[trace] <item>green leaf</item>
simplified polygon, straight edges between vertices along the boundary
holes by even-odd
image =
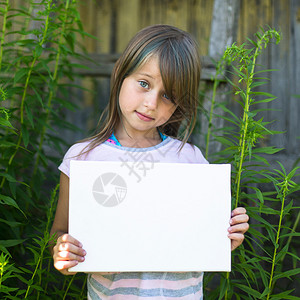
[[[265,96],[270,98],[274,98],[275,97],[276,98],[274,95],[266,92],[250,92],[250,95],[258,95]]]
[[[279,215],[280,213],[279,211],[269,207],[263,206],[259,207],[258,209],[258,207],[254,207],[253,206],[252,211],[256,211],[260,213],[268,214]]]
[[[274,246],[276,246],[275,236],[274,232],[271,228],[267,227],[266,226],[266,230],[268,231],[268,234]]]
[[[266,158],[265,160],[265,158],[258,155],[256,155],[252,153],[252,157],[256,159],[256,160],[264,163],[265,165],[270,166],[270,164],[267,160]]]
[[[264,298],[269,292],[269,288],[268,285],[267,287],[265,283],[266,288],[265,289],[261,295],[261,298],[259,299],[264,299]],[[263,273],[265,272],[261,273],[259,274],[265,274]]]
[[[235,287],[239,288],[240,289],[252,296],[259,298],[261,297],[261,294],[257,291],[245,285],[237,283],[235,283]]]
[[[29,121],[32,127],[33,129],[34,127],[33,117],[31,111],[31,110],[27,104],[26,102],[25,105],[25,110]]]
[[[15,149],[16,145],[16,144],[12,142],[6,141],[1,141],[1,147],[14,147]]]
[[[23,123],[22,126],[22,136],[25,147],[27,147],[29,142],[29,134],[27,129],[25,125]]]
[[[221,136],[215,136],[215,139],[224,145],[233,146],[235,145],[229,140]]]
[[[37,98],[39,101],[43,109],[44,107],[43,101],[40,95],[37,91],[33,85],[31,85],[31,87],[35,93],[35,94],[37,97]]]
[[[289,278],[291,276],[297,275],[300,274],[300,268],[297,268],[295,269],[283,272],[280,273],[273,277],[273,279],[274,281],[280,278],[286,278],[284,277]]]
[[[21,68],[21,69],[17,71],[14,77],[14,84],[15,86],[17,82],[18,83],[25,75],[26,73],[27,75],[28,70],[25,68]]]
[[[12,194],[15,199],[16,199],[16,194],[17,186],[16,182],[9,182],[9,187]]]
[[[25,273],[32,274],[32,271],[28,269],[23,267],[19,267],[20,269],[21,270]]]
[[[262,192],[261,193],[260,189],[257,188],[255,189],[257,198],[258,198],[262,205],[264,202],[264,198]]]
[[[275,263],[276,265],[280,259],[286,255],[289,247],[289,244],[286,244],[282,250],[277,253]]]
[[[258,74],[269,72],[279,71],[279,69],[267,69],[263,70],[260,70],[254,73],[255,75]],[[256,79],[258,78],[256,77],[255,77]]]
[[[248,213],[251,217],[252,218],[258,221],[266,226],[266,228],[268,228],[274,231],[275,233],[275,230],[271,224],[266,220],[264,219],[266,218],[262,218],[259,214],[258,215],[256,211],[252,211],[253,208],[249,208],[251,207],[247,208]]]
[[[9,174],[0,172],[0,177],[4,177],[10,182],[17,182],[17,180],[13,177],[10,175]]]
[[[285,215],[289,213],[292,208],[293,210],[293,200],[291,200],[289,204],[285,206],[283,213]]]
[[[233,125],[239,126],[239,124],[233,120],[225,116],[220,115],[216,114],[214,114],[214,116],[225,120],[229,122],[235,124]]]
[[[8,122],[10,121],[1,117],[0,118],[0,126],[14,128],[10,122]]]
[[[252,89],[258,86],[260,86],[265,84],[268,82],[263,81],[265,82],[261,82],[257,81],[255,82],[256,81],[252,82],[251,87],[250,85],[251,89]]]
[[[12,292],[13,292],[19,289],[20,288],[16,288],[8,287],[6,286],[1,284],[1,292],[5,293],[10,295],[11,293]],[[6,299],[8,299],[7,297]]]
[[[25,242],[27,240],[25,239],[21,239],[17,240],[0,240],[0,245],[7,248],[8,247],[12,247],[20,244]]]
[[[34,55],[36,58],[40,57],[43,51],[44,50],[42,46],[38,44],[35,48],[34,51]]]
[[[16,208],[20,211],[25,215],[23,211],[20,209],[18,205],[15,201],[15,200],[8,196],[7,196],[0,194],[0,204],[2,204],[15,207]]]
[[[219,300],[223,299],[224,296],[227,289],[228,288],[226,283],[227,283],[226,279],[224,278],[222,278],[220,286],[219,298],[217,299]]]
[[[40,286],[31,284],[31,288],[33,288],[39,291],[44,292],[44,289]]]
[[[96,40],[98,40],[98,37],[94,36],[87,32],[81,31],[83,30],[76,29],[72,29],[72,31],[80,33],[80,34]]]
[[[297,232],[293,232],[295,233],[284,234],[280,236],[280,238],[291,237],[289,236],[293,237],[296,236],[294,237],[298,236],[296,237],[300,236],[300,231],[299,233]]]
[[[297,261],[297,260],[300,261],[300,257],[290,252],[287,252],[286,254],[291,256],[292,257]]]
[[[295,300],[299,300],[299,297],[293,296],[289,294],[295,290],[293,289],[291,290],[285,291],[279,294],[271,295],[271,300],[283,300],[283,299],[285,300],[290,299]]]
[[[0,218],[0,222],[4,223],[10,226],[11,227],[16,227],[22,225],[22,223],[14,221],[10,221]]]
[[[80,64],[76,63],[71,63],[67,65],[73,68],[77,68],[91,70],[91,68],[85,65]]]
[[[31,251],[34,255],[35,259],[39,259],[38,258],[40,255],[36,250],[31,247],[26,248]]]
[[[263,239],[267,239],[266,236],[259,231],[255,229],[251,226],[250,227],[248,231],[250,234],[256,236],[254,237],[259,237]]]
[[[282,148],[276,148],[272,146],[271,147],[267,147],[255,148],[253,151],[253,153],[261,153],[270,154],[274,154],[284,149]]]
[[[266,103],[270,102],[276,99],[276,97],[272,97],[274,98],[269,98],[261,100],[255,100],[254,99],[253,104]]]

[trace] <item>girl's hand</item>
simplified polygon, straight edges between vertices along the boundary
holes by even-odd
[[[228,232],[229,232],[228,236],[231,240],[231,252],[235,249],[240,245],[241,245],[244,239],[244,233],[249,229],[249,225],[248,222],[249,218],[247,214],[246,213],[246,209],[242,207],[238,207],[232,211],[230,222],[230,227],[228,228]]]
[[[83,262],[85,258],[83,257],[86,255],[86,251],[82,248],[82,244],[77,240],[68,234],[62,234],[57,240],[57,242],[53,249],[54,267],[58,270],[65,275],[74,275],[76,272],[69,272],[68,269],[69,268],[76,266],[79,262]]]

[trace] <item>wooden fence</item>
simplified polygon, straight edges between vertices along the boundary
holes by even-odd
[[[277,155],[273,155],[273,159],[283,161],[288,168],[299,158],[300,142],[300,99],[294,95],[300,95],[300,1],[295,0],[199,0],[86,0],[81,2],[79,8],[83,24],[86,31],[97,37],[96,40],[87,38],[84,42],[87,50],[100,65],[92,65],[89,72],[85,71],[81,84],[95,93],[83,92],[72,99],[83,109],[78,112],[65,116],[86,131],[94,127],[100,111],[107,102],[109,91],[109,77],[113,64],[130,39],[137,31],[146,26],[158,23],[174,25],[191,33],[198,40],[203,57],[214,56],[227,45],[235,41],[239,44],[245,42],[247,37],[253,38],[254,33],[258,31],[261,25],[264,29],[268,25],[282,32],[282,42],[278,45],[271,45],[260,57],[259,63],[263,65],[264,69],[279,69],[268,74],[271,79],[270,83],[264,87],[264,91],[274,94],[278,99],[263,107],[271,110],[265,112],[264,117],[266,121],[275,120],[271,128],[285,132],[284,134],[271,136],[265,143],[269,145],[286,148]],[[208,58],[204,58],[204,69],[201,86],[206,88],[209,97],[209,91],[212,84],[210,75],[215,71]],[[238,113],[240,108],[233,100],[230,107],[234,112]],[[17,6],[27,2],[23,0],[14,0],[12,5]],[[67,138],[72,142],[83,136],[73,135]],[[227,87],[219,86],[220,98],[225,97],[222,93]],[[203,146],[203,135],[196,143]],[[204,103],[204,107],[209,108],[209,103]],[[205,131],[205,119],[202,125]]]

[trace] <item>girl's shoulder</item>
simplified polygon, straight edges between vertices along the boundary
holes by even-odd
[[[68,159],[73,158],[75,159],[79,157],[87,150],[90,143],[91,142],[87,141],[85,142],[79,142],[74,144],[69,148],[65,154],[64,159]]]
[[[58,168],[59,170],[69,176],[70,170],[70,161],[73,160],[99,160],[95,155],[97,148],[101,147],[101,145],[97,146],[94,150],[90,151],[89,152],[89,147],[90,141],[85,141],[83,142],[79,142],[74,144],[68,149],[63,158],[62,162]],[[100,156],[102,155],[97,155]]]
[[[195,163],[208,164],[208,162],[203,155],[201,151],[197,146],[190,143],[185,143],[182,148],[182,143],[181,141],[177,139],[171,138],[172,146],[170,147],[172,150],[171,152],[177,153],[177,155],[181,158],[182,162],[191,163]]]

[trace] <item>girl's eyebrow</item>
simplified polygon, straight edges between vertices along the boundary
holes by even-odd
[[[136,73],[139,75],[147,76],[148,77],[154,79],[154,77],[149,74],[145,73]]]

